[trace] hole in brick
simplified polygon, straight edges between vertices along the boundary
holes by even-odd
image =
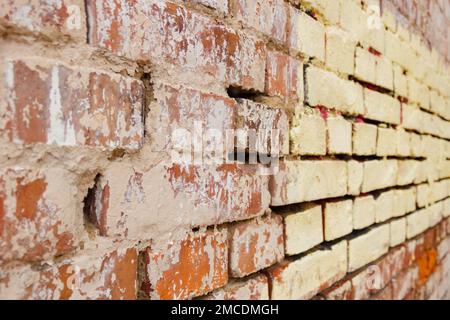
[[[83,210],[84,215],[85,225],[88,230],[98,229],[101,236],[106,236],[106,212],[108,208],[109,194],[109,187],[110,186],[106,185],[102,188],[101,180],[102,176],[98,173],[95,178],[93,187],[89,188],[85,197],[83,201],[84,205]]]
[[[231,86],[227,88],[227,93],[230,98],[239,99],[239,98],[243,99],[254,100],[259,96],[258,92],[257,92],[253,90],[247,90],[239,87]]]

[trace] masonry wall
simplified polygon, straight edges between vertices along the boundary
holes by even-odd
[[[450,1],[260,0],[142,0],[128,1],[62,0],[58,1],[2,0],[0,10],[0,299],[445,299],[450,298],[450,98],[449,51]],[[245,138],[247,132],[256,132],[256,140]]]

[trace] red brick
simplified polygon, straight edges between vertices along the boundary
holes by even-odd
[[[244,280],[232,280],[224,287],[216,290],[210,294],[201,298],[207,300],[269,300],[269,295],[268,280],[266,275],[257,275],[249,277]]]
[[[407,297],[408,294],[413,290],[415,286],[415,282],[417,278],[417,274],[418,270],[415,268],[411,268],[404,271],[399,274],[396,278],[392,280],[392,290],[393,288],[392,299],[395,300],[402,300]]]
[[[0,173],[0,263],[14,260],[37,261],[54,256],[64,254],[74,249],[77,244],[82,227],[83,220],[78,211],[73,196],[77,191],[68,184],[67,172],[57,169],[51,169],[44,171],[37,171],[26,169],[7,169]]]
[[[116,54],[135,60],[149,60],[158,63],[162,61],[177,65],[198,74],[209,74],[218,80],[230,84],[260,91],[264,90],[265,47],[262,41],[257,40],[241,32],[237,32],[217,21],[192,11],[172,2],[165,2],[156,0],[127,2],[122,0],[111,3],[89,0],[87,5],[90,16],[90,30],[89,41],[92,45],[107,49]]]
[[[391,285],[389,285],[370,298],[372,300],[392,300],[392,298],[393,290]]]
[[[277,96],[289,99],[299,99],[303,100],[303,65],[300,61],[290,57],[286,54],[272,51],[273,52],[268,52],[266,72],[266,78],[265,93],[270,96]]]
[[[333,286],[322,293],[323,296],[328,300],[353,300],[354,298],[354,294],[353,287],[351,281],[347,280],[343,282]]]
[[[4,269],[0,277],[0,296],[4,299],[29,299],[34,300],[65,299],[136,299],[137,253],[135,249],[128,248],[126,249],[115,249],[105,252],[87,251],[52,265],[44,264],[35,269],[27,266]]]
[[[91,69],[66,66],[56,61],[37,58],[32,58],[25,60],[11,60],[7,62],[6,79],[6,111],[4,115],[6,123],[0,134],[13,142],[26,144],[41,143],[72,146],[81,145],[114,148],[120,147],[130,149],[135,149],[141,146],[143,139],[143,86],[140,81],[115,74]]]
[[[157,249],[147,248],[141,253],[142,257],[142,281],[140,284],[140,288],[142,296],[152,299],[186,299],[202,295],[207,293],[226,284],[228,280],[227,267],[227,255],[226,230],[219,231],[209,231],[192,234],[185,238],[165,245]]]
[[[238,132],[236,135],[238,139],[237,146],[238,150],[245,147],[246,151],[252,153],[256,152],[262,155],[269,155],[277,157],[289,154],[289,122],[287,114],[283,109],[275,108],[268,105],[254,102],[249,100],[241,99],[237,99],[238,105],[238,110],[237,127],[241,132],[248,133],[243,138],[239,138]],[[254,133],[255,138],[251,137]]]
[[[149,230],[157,226],[164,232],[183,226],[202,226],[247,219],[261,215],[269,208],[270,196],[268,189],[268,176],[260,175],[258,171],[260,167],[255,165],[230,164],[216,165],[173,164],[162,162],[149,170],[138,166],[134,166],[124,163],[111,164],[98,180],[96,186],[95,199],[90,202],[96,205],[91,207],[91,214],[94,224],[98,226],[101,235],[126,237],[132,239],[138,240],[147,236]]]
[[[84,42],[86,38],[86,19],[84,3],[82,0],[40,1],[41,0],[5,0],[0,3],[0,24],[10,28],[13,27],[23,33],[43,34],[50,39],[57,37],[70,37]]]
[[[159,84],[154,87],[155,104],[150,107],[150,113],[147,122],[148,132],[152,140],[152,149],[156,151],[186,151],[180,158],[193,162],[194,153],[204,160],[208,160],[212,151],[208,149],[211,141],[214,147],[214,133],[218,133],[223,145],[216,145],[220,152],[216,157],[222,161],[226,158],[225,152],[231,152],[227,143],[227,130],[234,130],[236,126],[236,113],[237,105],[234,99],[183,87],[179,88],[164,84]],[[197,142],[199,137],[202,142]]]
[[[243,222],[233,225],[229,229],[229,261],[230,275],[234,277],[242,277],[268,267],[282,260],[284,256],[283,225],[281,216],[273,215],[250,221]]]
[[[258,31],[283,43],[286,41],[288,16],[287,7],[283,0],[231,0],[232,8],[231,12],[236,19],[245,25]]]

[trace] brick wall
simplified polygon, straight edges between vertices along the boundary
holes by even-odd
[[[0,298],[33,299],[408,299],[450,298],[450,105],[449,44],[450,6],[448,1],[326,0],[141,0],[129,1],[63,0],[59,1],[7,0],[0,4]]]

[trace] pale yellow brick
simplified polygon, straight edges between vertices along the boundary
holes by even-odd
[[[311,66],[306,69],[307,96],[307,100],[311,106],[324,106],[349,114],[362,114],[364,110],[363,91],[362,86],[354,82],[342,79],[332,73],[320,69],[316,67]]]
[[[291,149],[291,154],[302,155],[326,155],[326,122],[317,110],[310,108],[305,108],[301,107],[296,109],[293,121],[293,125],[290,131]]]
[[[444,218],[448,218],[450,215],[450,198],[447,198],[444,202],[444,207],[443,216]]]
[[[411,137],[410,133],[402,129],[398,129],[397,136],[397,155],[400,156],[405,157],[409,157],[411,154]]]
[[[397,24],[395,15],[390,11],[388,10],[384,10],[382,14],[382,21],[387,28],[391,31],[395,33],[397,28]]]
[[[408,82],[407,77],[404,73],[404,72],[403,68],[398,65],[394,64],[393,66],[394,80],[394,90],[396,94],[403,97],[407,97],[408,95]]]
[[[290,45],[293,49],[312,57],[316,58],[321,61],[325,61],[325,29],[324,25],[307,14],[295,8],[290,7],[290,23],[291,27],[290,38]]]
[[[423,113],[419,108],[409,104],[403,104],[402,107],[402,124],[404,128],[413,130],[422,131],[423,127],[423,119],[422,115]]]
[[[352,146],[353,146],[352,150],[353,154],[361,156],[367,156],[376,154],[377,132],[377,126],[371,124],[361,123],[353,123],[353,137],[352,135],[353,142]]]
[[[443,202],[439,202],[432,205],[427,209],[429,214],[429,227],[433,227],[437,225],[442,219],[443,215],[442,214],[444,208],[443,206]]]
[[[398,189],[394,191],[394,205],[392,215],[394,217],[398,217],[402,216],[406,214],[406,196],[403,189]]]
[[[352,232],[353,227],[352,220],[352,200],[348,200],[327,202],[324,208],[324,237],[326,241],[334,240],[344,236]]]
[[[396,129],[379,127],[378,129],[377,148],[377,155],[382,157],[385,156],[392,156],[396,155],[397,151],[397,133]]]
[[[325,60],[327,67],[335,71],[350,75],[354,73],[356,43],[350,36],[347,32],[341,30],[335,27],[328,27],[326,30],[326,56]]]
[[[281,266],[276,267],[268,271],[269,275],[272,279],[271,299],[276,300],[310,299],[324,288],[330,286],[345,276],[347,271],[347,242],[344,240],[332,246],[328,249],[318,250],[307,255],[299,259]]]
[[[415,160],[398,160],[398,164],[397,185],[401,186],[408,185],[413,183],[419,171],[419,168],[420,162]]]
[[[379,86],[392,91],[394,88],[394,81],[393,66],[391,61],[384,57],[378,57],[376,61],[377,62],[376,67],[376,80],[375,84]]]
[[[372,195],[367,195],[369,196],[358,197],[354,199],[353,208],[353,229],[358,230],[363,229],[375,223],[375,211],[376,213],[375,201]]]
[[[347,164],[348,170],[347,168],[348,174],[348,194],[351,195],[359,195],[361,192],[361,187],[363,182],[364,170],[363,163],[355,160],[350,160]]]
[[[422,139],[421,135],[414,133],[410,133],[410,140],[411,152],[411,156],[416,157],[423,157],[424,155],[424,153],[422,145]]]
[[[369,51],[363,48],[356,48],[355,67],[355,76],[362,81],[374,84],[376,83],[376,66],[377,62],[376,61],[377,57],[369,52]]]
[[[434,90],[430,90],[430,100],[431,110],[434,112],[443,116],[445,116],[445,112],[446,104],[444,99],[438,92]]]
[[[314,9],[330,23],[330,24],[335,25],[339,23],[340,8],[342,0],[305,0],[301,3],[306,6]]]
[[[430,215],[428,211],[428,209],[422,209],[420,210],[415,212],[411,214],[406,217],[407,221],[407,239],[409,239],[413,238],[428,229],[430,222]]]
[[[410,33],[406,27],[401,24],[398,24],[397,27],[397,34],[401,40],[402,40],[406,43],[409,43],[410,39]]]
[[[321,161],[297,160],[284,161],[280,166],[280,170],[275,175],[271,176],[270,189],[272,196],[272,205],[277,206],[342,196],[346,195],[347,191],[347,164],[345,161],[325,160]]]
[[[400,124],[400,117],[401,109],[400,102],[389,95],[380,93],[369,89],[364,89],[364,94],[365,112],[366,118],[383,122],[394,124]]]
[[[377,223],[383,222],[393,217],[394,209],[395,194],[394,190],[389,190],[391,191],[384,192],[379,195],[376,199],[376,210],[375,219]]]
[[[388,251],[390,244],[390,229],[389,224],[385,224],[370,230],[366,233],[348,241],[348,271],[352,272],[376,260]]]
[[[287,255],[295,255],[306,251],[323,242],[322,208],[321,205],[309,205],[302,205],[296,208],[294,212],[284,213],[283,212],[285,229],[285,251]]]
[[[397,160],[390,159],[388,160],[373,160],[364,162],[364,175],[362,189],[363,193],[385,188],[393,186],[396,184],[398,167]]]
[[[419,104],[422,108],[427,109],[431,108],[430,107],[430,94],[429,90],[426,86],[422,84],[412,77],[408,77],[408,97],[411,102]]]
[[[394,247],[403,243],[406,239],[406,218],[400,218],[402,219],[393,220],[390,224],[390,247]]]
[[[417,186],[417,206],[421,208],[424,207],[428,206],[431,202],[432,195],[431,193],[431,189],[429,185],[430,184],[422,184]]]
[[[366,13],[362,10],[361,6],[357,2],[345,0],[346,1],[342,1],[341,9],[340,14],[340,24],[344,29],[348,31],[354,36],[356,40],[360,40],[367,28],[367,17]]]
[[[351,154],[352,150],[352,127],[351,123],[340,116],[329,116],[327,119],[327,152],[330,154]]]

